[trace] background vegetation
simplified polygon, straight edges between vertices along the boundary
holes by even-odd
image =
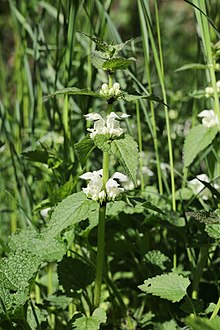
[[[101,168],[100,150],[95,150],[90,156],[83,171],[73,146],[86,135],[87,124],[83,116],[91,112],[104,113],[106,107],[101,100],[88,96],[62,95],[46,98],[49,94],[66,87],[70,87],[98,91],[107,80],[106,74],[92,65],[91,53],[97,46],[86,34],[109,43],[118,44],[130,39],[122,51],[123,56],[137,58],[127,70],[117,70],[115,77],[123,90],[155,95],[161,101],[143,100],[127,103],[121,100],[116,105],[116,110],[130,115],[130,119],[125,122],[129,133],[138,143],[140,154],[137,186],[128,191],[128,196],[134,199],[134,204],[124,209],[118,204],[110,210],[106,224],[106,271],[103,289],[102,306],[107,314],[107,321],[87,329],[145,329],[201,329],[207,329],[208,320],[210,329],[218,329],[220,322],[216,316],[218,312],[219,282],[219,206],[220,164],[219,133],[190,156],[189,165],[184,164],[184,143],[191,128],[201,122],[196,115],[204,109],[219,108],[218,97],[205,97],[205,87],[214,86],[219,79],[219,1],[174,1],[158,0],[114,1],[84,0],[29,1],[1,0],[0,5],[0,238],[0,254],[3,264],[18,247],[15,233],[22,233],[31,228],[42,230],[48,225],[54,207],[68,196],[81,190],[84,183],[78,178],[83,172]],[[3,329],[86,329],[75,324],[77,316],[92,317],[93,278],[97,229],[94,219],[84,220],[66,232],[63,238],[68,242],[68,250],[46,260],[37,272],[29,275],[28,297],[15,313],[4,311],[4,303],[1,311],[0,323]],[[186,300],[175,303],[144,293],[138,288],[146,279],[172,271],[189,278],[191,282]],[[209,181],[201,179],[207,195],[190,188],[189,182],[200,174],[207,174]],[[90,266],[84,281],[79,278],[85,264]],[[16,274],[16,261],[10,261],[11,272]],[[36,244],[30,233],[26,235],[31,245]],[[27,249],[24,237],[23,250]],[[117,170],[121,171],[121,167],[115,164]],[[190,318],[194,312],[197,318]],[[189,155],[189,146],[185,153]]]

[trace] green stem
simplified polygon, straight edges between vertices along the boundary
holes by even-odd
[[[95,285],[94,298],[94,308],[98,308],[100,304],[101,292],[102,281],[103,271],[104,251],[104,247],[105,227],[105,223],[106,205],[100,205],[99,212],[98,236],[97,248],[97,252],[96,273]]]
[[[220,296],[218,300],[218,301],[214,310],[210,318],[210,320],[214,318],[218,313],[220,309]]]
[[[140,114],[139,103],[137,100],[136,105],[136,114],[137,120],[138,136],[138,140],[140,156],[139,164],[140,166],[140,175],[141,187],[141,191],[145,190],[144,189],[144,185],[143,170],[142,172],[143,167],[142,150],[142,136],[141,123]]]
[[[192,298],[195,299],[197,299],[198,295],[198,291],[199,283],[203,273],[204,268],[206,264],[208,256],[209,246],[202,246],[200,249],[198,260],[198,262],[194,273],[193,286]]]
[[[97,251],[96,273],[95,285],[94,298],[94,307],[96,308],[100,306],[101,290],[103,273],[104,255],[104,248],[105,226],[106,204],[102,204],[104,205],[100,205],[99,212],[98,234]],[[107,152],[103,152],[103,184],[103,190],[105,186],[109,176],[109,157]]]

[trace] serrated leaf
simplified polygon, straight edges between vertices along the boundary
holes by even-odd
[[[60,285],[62,285],[65,290],[66,294],[71,293],[71,290],[75,290],[84,289],[90,284],[92,283],[95,278],[95,270],[90,264],[86,263],[79,259],[70,257],[64,257],[60,263],[58,265],[58,276]]]
[[[146,261],[152,264],[157,266],[163,270],[166,268],[164,264],[168,261],[169,261],[169,258],[161,252],[158,250],[151,250],[153,251],[149,251],[144,257]]]
[[[104,42],[96,37],[92,36],[89,35],[83,32],[80,32],[81,34],[85,36],[91,40],[96,43],[97,46],[105,52],[108,52],[109,48],[109,45],[105,42]]]
[[[165,299],[169,300],[173,302],[179,302],[186,294],[186,290],[190,283],[189,279],[175,273],[167,273],[169,274],[164,274],[145,280],[143,285],[140,285],[139,288],[143,291],[159,297]]]
[[[205,231],[206,231],[211,238],[218,240],[220,239],[220,224],[214,224],[210,225],[206,225]]]
[[[19,250],[15,252],[10,254],[8,258],[3,258],[0,263],[0,314],[8,313],[9,314],[14,314],[18,310],[24,305],[28,298],[31,285],[31,282],[39,268],[41,261],[37,256],[27,251],[23,250]]]
[[[113,58],[106,60],[103,64],[102,68],[107,71],[114,72],[117,70],[123,70],[127,69],[129,65],[133,62],[133,59],[127,59],[120,57],[116,57],[118,58]]]
[[[53,97],[57,95],[83,95],[90,96],[98,98],[104,98],[101,94],[97,92],[91,91],[85,89],[81,89],[74,87],[68,87],[55,91],[55,92],[48,95],[44,97],[44,100],[46,100],[51,97]]]
[[[198,154],[203,150],[209,145],[210,145],[213,140],[218,132],[218,128],[217,126],[215,127],[207,128],[202,125],[199,125],[192,128],[186,137],[184,145],[183,153],[184,165],[186,167],[190,166]]]
[[[91,61],[92,65],[98,69],[102,69],[102,67],[104,63],[109,57],[105,52],[97,51],[93,51],[91,54]]]
[[[83,169],[86,164],[87,159],[89,155],[94,148],[94,141],[89,137],[91,136],[87,135],[80,141],[74,145],[75,151],[76,149],[77,156],[82,167]]]
[[[175,72],[187,70],[191,69],[195,70],[196,68],[196,70],[201,69],[207,69],[208,67],[209,66],[205,64],[195,63],[188,63],[190,64],[186,64],[182,66],[175,70]]]
[[[197,316],[196,318],[188,317],[185,322],[188,325],[194,330],[220,330],[220,317],[218,316],[212,319],[199,317]]]
[[[94,138],[94,143],[96,147],[100,149],[104,152],[105,151],[110,151],[111,147],[111,140],[107,139],[109,138],[107,137],[103,134],[97,134]]]
[[[69,196],[60,203],[58,205],[54,210],[47,228],[43,232],[42,230],[42,234],[44,241],[42,248],[47,249],[50,244],[51,239],[55,238],[61,234],[65,230],[69,227],[83,220],[87,219],[91,212],[98,212],[99,208],[99,203],[96,202],[87,198],[84,192],[79,192],[73,194]]]
[[[144,208],[152,210],[159,213],[163,215],[166,215],[166,213],[164,212],[156,206],[150,202],[148,201],[144,202],[142,205]]]
[[[167,321],[163,323],[155,323],[154,330],[180,330],[183,328],[179,328],[177,324],[174,320],[171,320]],[[185,330],[187,330],[186,328]]]
[[[217,214],[213,212],[209,212],[202,210],[200,211],[196,211],[186,212],[186,215],[194,218],[199,221],[199,222],[204,223],[208,225],[213,224],[220,224],[220,216]]]
[[[85,316],[78,318],[73,324],[73,328],[71,329],[80,330],[99,330],[100,328],[100,324],[106,322],[106,315],[105,311],[101,308],[97,308],[93,313],[91,317],[87,317]]]
[[[136,179],[138,164],[138,156],[139,158],[138,150],[138,146],[137,144],[130,135],[125,135],[124,138],[118,139],[113,140],[111,144],[111,153],[117,157],[119,162],[123,167],[125,172],[130,178],[134,183],[136,183]]]
[[[11,236],[8,245],[11,251],[15,251],[21,249],[21,248],[33,254],[33,255],[37,255],[39,259],[43,262],[44,261],[51,262],[56,260],[60,260],[66,252],[66,246],[62,240],[58,238],[52,237],[49,243],[45,248],[44,242],[45,244],[44,236],[40,234],[33,228],[28,228],[30,229],[21,230]]]

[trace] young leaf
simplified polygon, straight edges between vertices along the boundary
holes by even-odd
[[[89,135],[87,135],[80,141],[74,145],[75,150],[82,168],[84,168],[86,164],[86,161],[89,155],[94,148],[94,143],[92,139],[91,139]]]
[[[125,172],[131,179],[135,184],[136,180],[137,171],[138,163],[138,148],[137,144],[130,135],[125,135],[124,138],[118,139],[113,140],[111,144],[111,153],[117,157],[119,161],[119,162],[123,167]]]
[[[97,134],[94,139],[94,142],[95,146],[103,151],[110,151],[111,145],[111,140],[107,139],[109,138],[102,134]]]
[[[45,163],[46,165],[49,158],[49,153],[45,150],[30,150],[32,151],[22,152],[21,155],[31,161]]]
[[[72,329],[77,330],[99,330],[100,328],[100,324],[106,322],[106,315],[105,311],[101,308],[97,308],[93,313],[91,317],[84,316],[77,319],[76,320],[73,324],[73,325]]]
[[[169,274],[164,274],[145,280],[143,285],[140,285],[139,288],[143,291],[147,293],[151,293],[153,295],[158,296],[161,298],[169,300],[173,302],[178,302],[185,296],[187,287],[191,284],[190,283],[189,279],[175,273],[167,273]]]
[[[111,73],[116,71],[117,70],[123,70],[127,69],[129,65],[133,62],[133,59],[127,59],[120,57],[115,57],[117,58],[112,58],[107,60],[104,62],[102,67],[104,71],[105,70],[111,72]]]
[[[106,60],[108,60],[109,56],[104,52],[98,51],[93,51],[91,54],[91,61],[92,65],[98,69],[102,69],[103,65]]]
[[[186,167],[190,166],[200,151],[204,150],[208,145],[210,145],[213,140],[218,132],[218,128],[217,126],[215,127],[207,128],[202,125],[199,125],[192,128],[186,137],[184,145],[183,154],[184,162],[184,166]]]

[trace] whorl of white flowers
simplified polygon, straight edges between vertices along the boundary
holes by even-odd
[[[97,113],[93,113],[85,115],[86,119],[87,120],[94,121],[94,126],[95,127],[86,129],[90,132],[91,132],[90,136],[93,140],[96,135],[100,134],[105,135],[109,138],[111,138],[118,137],[124,133],[124,131],[120,126],[119,119],[123,119],[128,117],[130,116],[126,114],[122,114],[121,116],[116,115],[113,111],[107,117],[106,119],[107,120],[103,119],[101,115]]]
[[[213,95],[214,93],[214,91],[213,87],[209,86],[208,85],[205,89],[205,95],[207,98]],[[216,83],[216,87],[217,93],[220,93],[220,81],[217,81]]]
[[[108,98],[112,98],[110,97],[117,98],[121,93],[120,84],[116,82],[116,84],[115,82],[111,88],[109,88],[109,85],[105,83],[103,84],[102,85],[100,92],[100,94]]]
[[[103,185],[103,181],[102,179],[103,171],[102,169],[100,170],[91,172],[87,172],[80,176],[81,179],[84,179],[89,181],[87,186],[86,188],[82,188],[87,197],[93,200],[97,201],[101,203],[104,201],[114,201],[117,196],[122,192],[124,191],[124,188],[121,188],[117,181],[115,179],[121,180],[125,179],[126,176],[119,172],[114,173],[110,179],[109,179],[106,184],[104,188]]]
[[[210,109],[212,110],[204,110],[198,114],[198,117],[202,118],[202,123],[205,127],[209,128],[220,125],[219,124],[219,120],[218,117],[215,113],[214,110]]]

